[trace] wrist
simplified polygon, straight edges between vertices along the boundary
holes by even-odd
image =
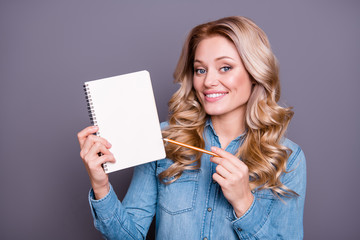
[[[238,204],[234,206],[233,207],[235,213],[237,218],[239,218],[245,214],[248,211],[252,204],[254,200],[254,197],[250,191],[250,194],[244,199],[240,201],[238,201]]]
[[[103,198],[108,194],[110,190],[110,185],[108,181],[106,184],[100,186],[96,186],[92,185],[93,190],[94,194],[95,200],[98,200]]]

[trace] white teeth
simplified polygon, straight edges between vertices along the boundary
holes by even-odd
[[[225,93],[214,93],[212,94],[207,94],[206,97],[213,98],[219,97],[225,95]]]

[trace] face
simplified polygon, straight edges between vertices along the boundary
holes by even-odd
[[[213,117],[216,116],[243,117],[245,115],[246,105],[250,96],[252,88],[252,83],[235,46],[231,41],[221,36],[215,36],[202,40],[199,44],[195,52],[193,84],[199,100],[207,113]]]

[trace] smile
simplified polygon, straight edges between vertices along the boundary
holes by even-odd
[[[205,97],[204,100],[207,102],[212,103],[216,102],[225,97],[228,93],[229,92],[214,92],[210,93],[204,93]]]
[[[215,98],[228,94],[226,93],[213,93],[211,94],[205,94],[206,97],[211,98]]]

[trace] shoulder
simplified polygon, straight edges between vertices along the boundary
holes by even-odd
[[[281,144],[291,150],[291,153],[287,161],[286,166],[286,171],[281,177],[281,181],[285,186],[294,191],[301,196],[302,199],[304,199],[306,190],[307,175],[305,154],[300,146],[292,141],[286,138],[284,138]]]
[[[299,145],[287,138],[284,138],[281,142],[281,144],[291,150],[291,153],[288,159],[287,164],[287,169],[288,171],[299,165],[299,164],[304,165],[305,165],[306,159],[305,160],[305,155],[302,149]]]

